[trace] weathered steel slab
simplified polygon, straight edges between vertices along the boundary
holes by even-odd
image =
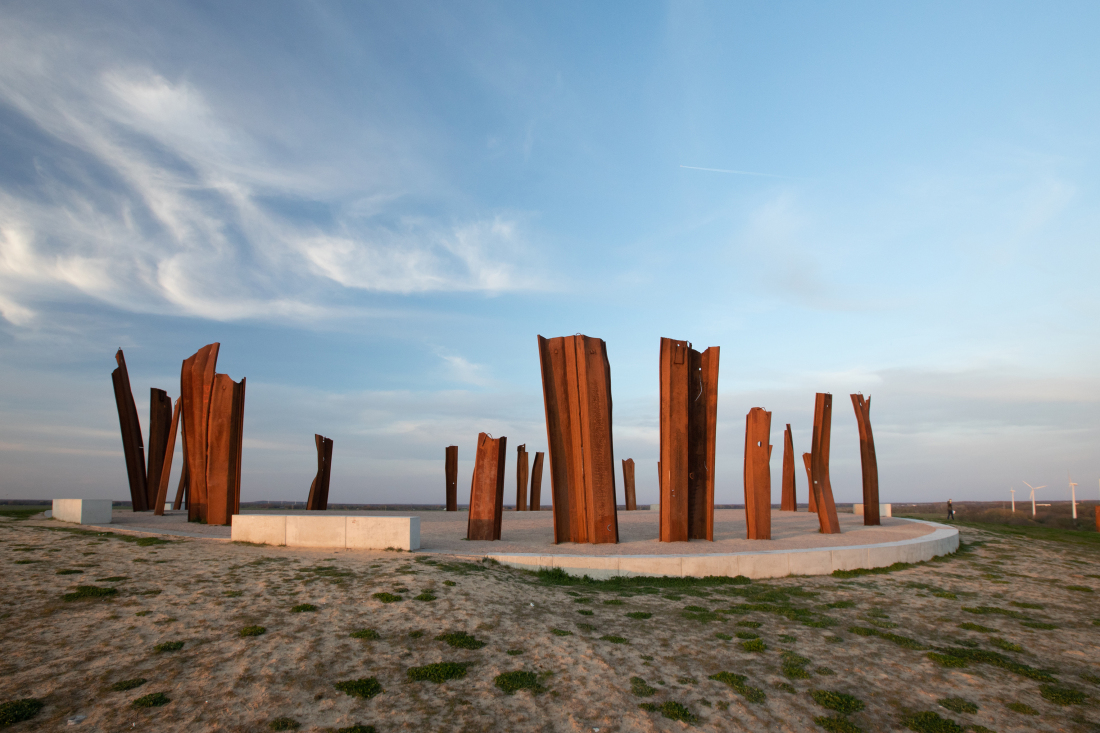
[[[541,511],[541,486],[543,474],[545,454],[544,452],[536,452],[532,467],[531,475],[530,498],[529,509],[532,511]]]
[[[159,479],[157,489],[157,494],[154,501],[154,514],[159,516],[163,515],[166,502],[172,464],[177,435],[177,429],[179,424],[182,404],[182,398],[177,398],[172,414],[169,433],[160,469],[158,473]]]
[[[831,430],[831,393],[816,393],[815,410],[811,455],[812,482],[810,487],[814,494],[822,534],[835,534],[840,533],[839,523],[834,502],[829,475],[829,461]]]
[[[148,432],[147,471],[147,499],[146,507],[155,511],[158,507],[156,503],[165,452],[171,428],[170,423],[173,413],[173,403],[164,390],[154,388],[150,389],[150,415]]]
[[[332,440],[321,435],[315,433],[315,445],[317,453],[317,472],[311,484],[307,500],[307,510],[327,510],[328,498],[328,490],[333,444]]]
[[[211,525],[229,525],[234,514],[239,513],[241,461],[245,388],[246,380],[235,382],[226,374],[216,374],[211,397],[207,447],[207,497],[205,522]]]
[[[206,479],[207,447],[207,433],[217,357],[220,347],[218,342],[203,347],[183,362],[181,373],[181,396],[183,400],[182,410],[188,483],[187,493],[188,515],[190,522],[205,519],[207,495]]]
[[[501,531],[507,438],[492,439],[487,433],[479,433],[471,488],[467,539],[472,541],[479,540],[493,541],[501,539]]]
[[[787,423],[784,435],[784,443],[782,477],[781,511],[797,511],[794,452],[791,426]]]
[[[528,455],[525,449],[525,444],[522,444],[517,447],[517,460],[516,473],[517,495],[515,511],[527,511],[527,489],[529,466]]]
[[[770,454],[770,435],[771,413],[759,407],[753,407],[746,416],[744,475],[745,508],[748,539],[761,540],[770,539],[771,495]]]
[[[635,477],[635,463],[633,459],[623,459],[622,464],[624,483],[625,504],[626,510],[631,511],[636,510]]]
[[[112,373],[112,379],[121,432],[133,511],[146,511],[148,507],[147,480],[144,448],[139,421],[124,357],[123,351],[119,348],[115,355],[117,367]]]
[[[447,446],[445,450],[446,502],[446,511],[457,511],[457,483],[458,461],[458,446]]]
[[[863,497],[865,526],[880,525],[878,470],[873,435],[869,416],[871,397],[864,398],[860,392],[851,396],[857,420],[860,440]]]
[[[808,513],[817,513],[817,506],[815,494],[812,488],[813,484],[812,473],[812,453],[803,453],[803,460],[807,477],[808,495]]]

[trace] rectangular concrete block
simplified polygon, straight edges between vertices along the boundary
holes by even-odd
[[[829,551],[833,571],[838,570],[851,570],[870,567],[868,564],[868,550],[861,548],[846,548],[848,549],[833,550]]]
[[[250,515],[232,515],[231,520],[231,541],[238,541],[281,546],[286,544],[286,516]]]
[[[54,499],[52,503],[52,517],[61,521],[82,524],[103,524],[111,522],[112,508],[113,504],[111,500],[85,499]]]
[[[346,516],[285,516],[286,526],[286,546],[329,548],[338,548],[342,549],[346,547]]]
[[[880,511],[879,509],[880,517],[892,517],[892,504],[887,503],[885,504],[879,503]],[[864,515],[864,504],[860,503],[858,504],[853,504],[853,511],[855,515],[862,516]]]
[[[759,554],[743,554],[738,556],[740,574],[752,579],[773,578],[784,577],[790,574],[790,568],[789,553],[763,553]]]
[[[586,575],[594,579],[604,579],[619,576],[619,558],[611,557],[584,557],[554,556],[554,567],[559,567],[569,575],[580,577]]]
[[[833,570],[831,554],[829,550],[819,550],[817,551],[795,552],[789,553],[789,572],[794,575],[829,575]]]
[[[681,565],[682,577],[706,577],[710,576],[725,577],[733,577],[739,574],[738,556],[734,555],[714,555],[710,556],[686,556],[682,558]]]
[[[682,558],[678,556],[667,557],[655,556],[636,557],[619,557],[619,574],[627,576],[657,576],[682,577]]]
[[[346,548],[351,549],[381,549],[394,548],[409,551],[420,549],[420,517],[372,517],[350,516],[346,518]]]

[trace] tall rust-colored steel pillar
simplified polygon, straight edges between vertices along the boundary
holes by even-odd
[[[879,507],[879,488],[877,464],[873,435],[869,416],[871,397],[864,398],[861,393],[851,395],[859,429],[865,526],[881,525]]]
[[[756,540],[770,539],[771,493],[770,454],[770,429],[771,413],[759,407],[753,407],[746,416],[744,475],[745,508],[747,528],[747,538]]]
[[[635,463],[633,459],[624,459],[622,463],[624,482],[625,506],[626,510],[631,511],[636,510],[635,475]]]
[[[501,540],[501,532],[507,437],[494,439],[485,433],[479,433],[469,504],[468,531],[467,540]]]
[[[309,491],[306,510],[327,510],[333,445],[333,440],[315,433],[315,444],[317,452],[317,472]]]
[[[516,469],[517,497],[515,511],[527,511],[527,490],[529,466],[528,459],[528,454],[525,449],[525,444],[522,444],[517,447],[517,464]]]
[[[180,421],[182,404],[182,398],[177,398],[172,414],[169,433],[160,469],[158,473],[159,477],[154,505],[154,514],[160,516],[164,514],[172,464],[177,436],[177,432]]]
[[[701,353],[692,349],[689,342],[662,338],[660,344],[660,393],[661,457],[659,463],[660,509],[660,540],[666,542],[700,539],[713,540],[713,505],[717,393],[719,365],[719,347],[711,347]]]
[[[123,352],[121,348],[115,354],[117,368],[111,373],[120,425],[133,511],[147,511],[148,505],[146,464],[140,425]]]
[[[214,343],[203,347],[183,362],[181,373],[181,396],[183,400],[182,412],[184,427],[185,455],[187,462],[187,501],[189,521],[205,521],[207,514],[207,492],[208,428],[216,365],[220,344]]]
[[[246,379],[235,382],[227,374],[216,374],[212,391],[207,446],[208,455],[206,483],[207,487],[206,522],[211,525],[230,525],[232,516],[239,513],[243,439],[243,425]]]
[[[544,452],[536,452],[533,463],[531,475],[530,498],[529,507],[530,511],[541,511],[541,486],[543,473],[545,454]]]
[[[815,411],[811,455],[812,476],[810,489],[814,494],[822,534],[833,534],[840,533],[839,522],[832,493],[829,472],[829,461],[831,430],[831,394],[816,393]]]
[[[782,482],[781,511],[797,511],[797,506],[794,451],[792,433],[790,424],[787,424],[784,434],[784,441]]]
[[[446,506],[446,511],[455,512],[458,510],[457,503],[457,483],[458,461],[458,446],[447,446],[445,450],[445,466],[446,488],[445,498]]]
[[[1100,504],[1094,508],[1095,510],[1096,528],[1099,533],[1100,531]]]
[[[802,453],[807,478],[808,492],[808,513],[817,513],[817,505],[814,491],[813,490],[812,465],[812,453]]]
[[[150,415],[148,432],[147,475],[147,508],[155,511],[159,508],[156,504],[165,452],[172,427],[169,423],[173,414],[173,405],[165,390],[150,388]]]
[[[605,343],[600,339],[576,335],[548,339],[538,336],[547,427],[555,542],[598,543],[618,543],[618,532],[612,433],[612,401],[609,363]]]
[[[180,480],[178,485],[175,499],[173,505],[173,510],[179,510],[182,508],[188,508],[189,503],[190,483],[190,472],[184,421],[182,407],[181,412],[179,419],[179,424],[182,465]],[[177,401],[182,405],[182,395]]]

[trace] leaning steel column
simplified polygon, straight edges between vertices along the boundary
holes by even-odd
[[[485,433],[479,433],[469,504],[468,529],[467,540],[501,540],[501,531],[507,437],[494,439]]]
[[[517,447],[517,462],[516,471],[517,497],[515,511],[527,511],[527,491],[529,464],[528,461],[528,455],[525,449],[525,444],[522,444]]]
[[[178,428],[180,422],[182,403],[182,398],[177,398],[171,418],[169,435],[166,445],[161,467],[158,473],[159,481],[154,506],[154,515],[163,516],[167,499],[167,494]]]
[[[625,505],[626,510],[631,511],[636,510],[635,477],[635,464],[633,459],[623,459],[622,464],[624,483]]]
[[[541,486],[543,473],[545,454],[544,452],[536,452],[532,467],[531,478],[529,511],[541,511]]]
[[[817,513],[817,505],[813,489],[812,466],[812,453],[802,453],[807,478],[808,492],[808,513]]]
[[[232,516],[239,512],[240,481],[243,438],[243,417],[246,380],[235,381],[225,374],[216,374],[213,385],[207,434],[207,473],[206,478],[207,496],[205,521],[211,525],[230,525]]]
[[[771,491],[770,462],[770,427],[771,413],[759,407],[753,407],[746,416],[746,431],[744,477],[745,509],[747,528],[747,538],[756,540],[770,539]]]
[[[150,388],[150,415],[148,433],[147,472],[147,508],[155,510],[163,509],[157,505],[157,496],[160,484],[160,478],[169,436],[171,429],[170,423],[173,413],[173,405],[165,390]]]
[[[791,426],[787,423],[784,435],[783,468],[782,481],[781,511],[797,511],[794,452]]]
[[[115,355],[117,368],[111,373],[120,425],[133,512],[148,510],[147,479],[144,449],[139,421],[129,379],[123,352],[120,347]]]
[[[203,347],[183,362],[181,373],[181,396],[183,400],[182,416],[184,432],[185,454],[187,461],[187,504],[189,521],[206,521],[207,488],[206,483],[208,455],[207,449],[210,408],[216,365],[220,344],[216,342]]]
[[[445,492],[446,511],[457,512],[457,480],[458,446],[447,446],[445,450],[445,473],[446,487]]]
[[[315,444],[317,452],[317,473],[311,485],[307,500],[307,510],[327,510],[331,460],[332,458],[333,441],[319,434],[315,434]]]
[[[663,542],[689,541],[688,521],[689,501],[688,491],[689,455],[689,380],[691,365],[688,342],[661,337],[659,361],[660,386],[660,524],[659,539]]]
[[[812,480],[810,489],[814,492],[821,532],[825,534],[835,534],[840,533],[839,523],[831,489],[829,474],[829,460],[831,429],[831,393],[816,393],[815,411],[811,455]]]
[[[851,394],[859,431],[862,474],[864,513],[864,526],[880,525],[879,498],[879,487],[876,455],[872,430],[869,415],[871,397],[864,398],[861,393]]]

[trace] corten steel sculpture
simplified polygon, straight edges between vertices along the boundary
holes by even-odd
[[[851,395],[859,430],[862,473],[864,513],[864,526],[880,525],[878,471],[873,435],[869,415],[871,397],[864,398],[861,393]]]
[[[160,516],[164,514],[171,469],[182,405],[182,398],[177,398],[170,420],[170,428],[165,447],[164,454],[158,474],[159,478],[157,486],[157,492],[154,503],[154,514]]]
[[[311,484],[306,506],[306,510],[327,510],[328,505],[329,485],[333,446],[333,440],[315,433],[315,443],[317,451],[317,462],[318,466],[316,476]]]
[[[527,511],[527,489],[529,465],[528,458],[528,454],[525,449],[525,444],[522,444],[517,447],[517,465],[516,469],[517,497],[515,511]]]
[[[150,415],[148,433],[147,474],[147,508],[155,510],[159,507],[156,503],[164,457],[171,429],[170,421],[173,414],[172,401],[164,390],[154,388],[150,389]]]
[[[536,452],[532,467],[529,509],[531,511],[541,511],[541,486],[545,456],[545,452]]]
[[[795,478],[795,465],[792,433],[790,424],[787,424],[784,434],[783,468],[782,479],[781,511],[797,511],[796,485]]]
[[[719,364],[719,347],[710,347],[701,353],[692,349],[689,342],[662,338],[660,344],[660,422],[661,460],[659,465],[660,491],[660,541],[667,542],[700,539],[713,540],[713,506],[717,387]]]
[[[148,502],[146,467],[143,442],[136,407],[131,388],[123,352],[120,347],[115,356],[118,367],[111,373],[120,425],[133,511],[145,511],[149,509]]]
[[[1095,509],[1095,513],[1096,525],[1097,531],[1100,532],[1100,504]]]
[[[467,539],[495,541],[501,539],[501,531],[507,438],[492,439],[487,433],[479,433],[470,497]]]
[[[173,510],[179,510],[182,508],[189,508],[190,478],[190,472],[187,448],[187,443],[185,439],[185,427],[181,408],[181,414],[179,420],[179,426],[180,436],[179,440],[182,450],[182,466],[180,480],[178,486],[176,496],[173,505]],[[182,403],[182,397],[178,399]]]
[[[600,543],[618,543],[617,513],[612,435],[612,404],[609,363],[605,343],[600,339],[576,335],[549,339],[538,336],[549,452],[555,542]]]
[[[216,361],[220,347],[218,342],[203,347],[184,361],[181,371],[181,396],[183,400],[182,414],[184,426],[185,456],[187,461],[187,475],[188,479],[187,498],[189,521],[206,521],[207,505],[207,436],[210,412],[210,404],[215,374]]]
[[[229,525],[233,515],[239,513],[241,467],[243,436],[243,421],[246,379],[235,382],[226,374],[216,374],[213,386],[208,429],[207,452],[207,523],[213,525]],[[326,502],[327,506],[327,476],[326,472]]]
[[[744,472],[745,509],[748,539],[759,540],[770,539],[771,491],[770,456],[771,452],[770,439],[770,429],[771,413],[759,407],[753,407],[746,416]]]
[[[817,505],[814,492],[812,488],[813,484],[812,473],[812,453],[803,453],[803,460],[807,477],[808,493],[808,513],[817,513]]]
[[[457,503],[457,496],[458,446],[447,446],[445,450],[446,500],[446,511],[454,512],[458,510]]]
[[[817,392],[816,397],[811,456],[812,477],[810,489],[814,494],[822,534],[833,534],[840,533],[839,523],[831,489],[829,474],[829,461],[831,426],[831,394]]]
[[[625,504],[626,510],[631,511],[636,510],[635,475],[635,464],[633,459],[624,459],[622,462],[624,481]]]

